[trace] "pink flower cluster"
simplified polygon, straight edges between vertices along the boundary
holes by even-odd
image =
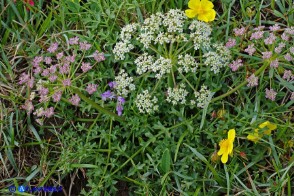
[[[230,65],[229,63],[229,67],[230,67],[232,71],[236,71],[240,68],[239,67],[243,66],[242,60],[240,59],[235,60],[237,61],[233,61]]]
[[[64,90],[66,87],[69,91],[75,83],[73,83],[73,77],[80,74],[75,72],[80,72],[84,73],[93,68],[90,62],[82,62],[85,53],[87,53],[86,55],[91,57],[95,60],[96,64],[105,60],[104,54],[97,51],[97,49],[91,56],[89,53],[92,46],[91,44],[85,41],[80,41],[79,37],[73,37],[69,39],[69,49],[64,50],[59,42],[54,42],[39,56],[35,56],[32,61],[33,70],[33,74],[23,73],[20,75],[18,84],[25,85],[29,87],[33,93],[32,98],[26,101],[21,107],[22,109],[26,110],[28,114],[32,113],[36,116],[49,118],[54,115],[54,108],[48,106],[51,98],[52,98],[52,102],[56,103],[60,101],[64,92],[69,92]],[[90,95],[97,91],[98,84],[87,84],[86,90]],[[72,105],[78,106],[81,100],[77,94],[73,94],[69,100]],[[38,108],[34,107],[35,97],[39,98],[38,102],[46,107],[42,108],[39,103]],[[40,122],[43,122],[43,119],[36,119]],[[78,68],[80,61],[82,65]],[[79,50],[83,52],[83,56],[79,51]],[[38,83],[35,85],[35,79]],[[37,89],[34,89],[34,84]]]

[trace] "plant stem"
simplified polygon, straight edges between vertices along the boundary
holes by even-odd
[[[235,92],[245,85],[246,83],[247,85],[247,80],[244,81],[236,87],[230,91],[213,99],[212,98],[211,103],[214,102],[215,102],[226,97]],[[254,76],[258,76],[261,73],[267,68],[269,64],[267,63],[266,63],[254,73],[256,75]]]

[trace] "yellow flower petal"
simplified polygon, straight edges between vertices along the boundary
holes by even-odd
[[[201,6],[205,8],[206,9],[213,9],[214,6],[213,3],[207,0],[202,0],[201,2]]]
[[[265,128],[269,128],[263,132],[265,133],[263,134],[270,135],[271,133],[271,131],[275,130],[277,127],[277,125],[273,124],[268,121],[265,122],[259,125],[259,128],[263,129],[263,128],[267,127]]]
[[[225,164],[228,160],[228,154],[226,153],[224,154],[223,154],[221,158],[221,162]]]
[[[194,10],[190,9],[186,10],[185,9],[186,16],[189,18],[194,18],[197,14],[198,13]]]
[[[197,19],[206,22],[212,21],[215,19],[216,13],[214,9],[212,8],[214,7],[213,3],[207,0],[201,0],[203,1],[197,0],[190,0],[188,3],[188,7],[191,9],[186,10],[186,13],[187,17],[192,18],[193,18],[197,15]]]
[[[190,0],[188,3],[188,7],[191,9],[198,10],[201,5],[200,0]]]
[[[233,142],[235,138],[235,129],[230,129],[228,133],[228,139]]]
[[[207,17],[209,22],[214,20],[216,16],[216,11],[212,9],[212,11],[211,9],[208,13],[207,11],[206,17]]]
[[[248,140],[255,142],[255,143],[261,139],[261,138],[258,133],[254,132],[256,133],[249,134],[247,137]]]
[[[200,14],[202,15],[198,15],[197,19],[201,21],[208,22],[209,21],[207,17],[205,16],[207,15]]]

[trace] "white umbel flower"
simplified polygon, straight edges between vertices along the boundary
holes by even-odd
[[[212,29],[211,30],[210,26],[205,23],[200,21],[195,20],[190,24],[189,28],[191,31],[190,37],[193,41],[194,45],[194,49],[197,50],[202,46],[203,47],[206,49],[209,48],[210,44],[210,37],[209,37],[211,33]]]
[[[137,23],[131,23],[133,24],[129,24],[123,27],[120,34],[120,39],[126,41],[126,40],[130,40],[131,39],[133,34],[135,34],[137,29],[138,25]]]
[[[202,56],[205,58],[204,64],[211,67],[211,72],[212,70],[215,74],[220,72],[220,69],[227,66],[229,63],[231,58],[230,51],[224,46],[220,44],[214,44],[213,47],[215,51],[212,51],[208,52]]]
[[[196,101],[197,103],[197,107],[202,108],[204,108],[207,103],[210,102],[210,97],[211,91],[206,88],[208,87],[204,85],[202,86],[201,87],[201,88],[199,92],[196,91],[195,94]]]
[[[154,62],[154,57],[150,55],[149,55],[146,53],[144,53],[144,54],[138,57],[134,62],[137,67],[136,72],[140,75],[148,71],[151,67]]]
[[[131,51],[134,47],[127,39],[126,41],[122,41],[117,43],[114,48],[113,51],[116,60],[124,60],[125,58],[125,54]]]
[[[156,73],[155,77],[158,79],[160,79],[164,74],[169,73],[170,73],[172,67],[172,63],[171,59],[166,59],[163,57],[161,57],[155,61],[152,65],[150,69],[151,69],[152,72]]]
[[[178,66],[178,71],[182,73],[185,72],[187,73],[191,71],[191,72],[195,73],[197,69],[198,65],[196,61],[191,55],[187,54],[184,55],[186,56],[180,55],[179,54],[178,61],[179,68]]]
[[[123,69],[119,72],[118,76],[115,77],[115,82],[116,84],[114,88],[116,89],[118,95],[123,97],[127,97],[128,93],[131,91],[135,90],[135,85],[131,82],[133,82],[133,78],[132,77],[128,77],[128,75]]]
[[[153,32],[152,32],[146,31],[148,32],[141,33],[138,38],[138,41],[142,43],[145,49],[146,47],[146,49],[149,48],[150,43],[151,45],[152,40],[154,40]]]
[[[174,105],[181,104],[185,104],[186,102],[186,96],[188,95],[188,91],[185,89],[185,85],[183,84],[182,83],[178,89],[178,87],[172,88],[168,88],[167,95],[167,102],[172,103]]]
[[[178,9],[171,9],[164,17],[162,24],[166,27],[168,32],[171,33],[176,33],[174,32],[182,33],[183,31],[183,25],[186,18],[184,12]]]
[[[139,110],[140,113],[146,113],[150,114],[158,110],[158,104],[157,106],[158,99],[155,97],[151,97],[151,96],[148,90],[144,90],[141,94],[138,94],[136,99],[135,102],[136,105]]]

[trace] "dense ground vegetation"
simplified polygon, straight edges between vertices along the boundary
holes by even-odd
[[[294,189],[294,66],[294,5],[292,0],[236,0],[212,1],[217,16],[211,21],[204,21],[199,18],[188,18],[185,11],[191,7],[187,0],[81,0],[40,1],[24,0],[0,0],[0,172],[0,195],[11,195],[10,187],[28,186],[32,187],[53,186],[62,186],[62,195],[294,195]],[[15,191],[20,195],[35,195],[42,193],[23,192]]]

